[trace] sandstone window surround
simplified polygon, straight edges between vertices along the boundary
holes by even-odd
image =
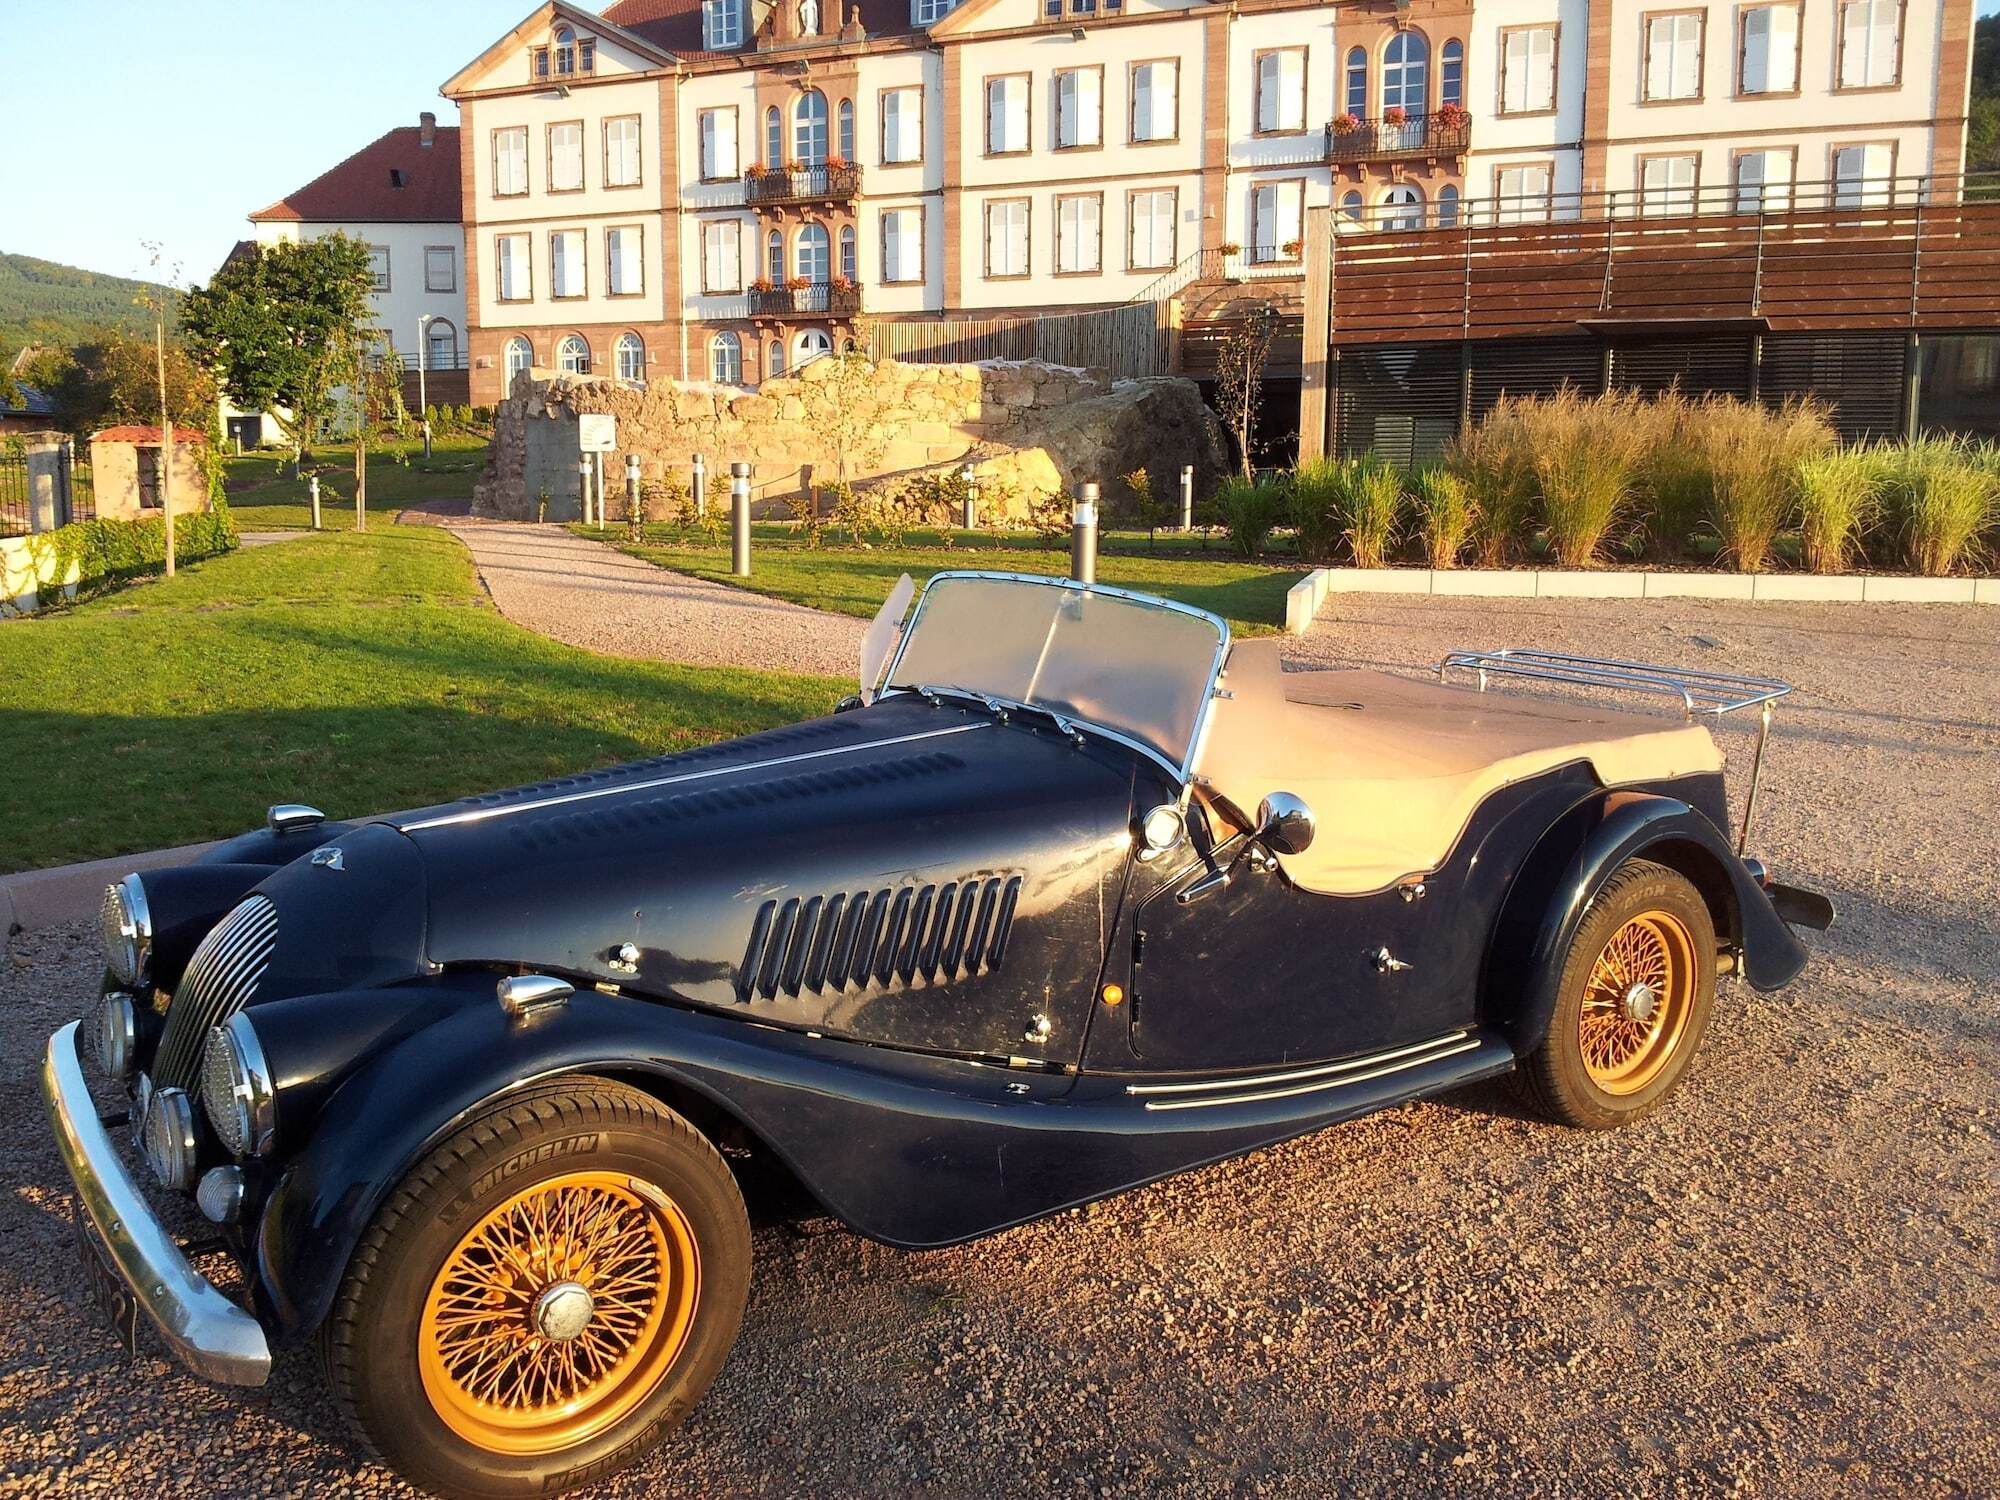
[[[1642,102],[1651,104],[1696,102],[1703,96],[1706,11],[1697,10],[1648,13],[1643,19],[1644,48]]]
[[[1127,196],[1128,228],[1128,267],[1133,270],[1159,270],[1171,268],[1177,263],[1177,189],[1131,189]]]
[[[1740,95],[1767,96],[1797,95],[1800,86],[1799,43],[1802,15],[1801,0],[1787,0],[1777,3],[1746,6],[1740,14],[1737,90]]]
[[[1059,276],[1098,275],[1102,270],[1102,238],[1101,229],[1103,198],[1101,193],[1058,195],[1055,200],[1055,273]]]
[[[885,285],[921,284],[925,279],[924,260],[924,209],[915,207],[883,209],[880,216],[882,280]]]
[[[645,364],[645,347],[642,339],[636,332],[628,331],[619,336],[614,345],[614,368],[617,379],[636,383],[643,380]]]
[[[923,90],[919,87],[901,87],[882,90],[880,94],[881,136],[880,159],[883,165],[915,164],[922,161],[923,121]]]
[[[603,183],[606,188],[634,188],[642,186],[641,117],[635,114],[606,118],[603,127]]]
[[[1031,108],[1030,103],[1030,74],[1020,73],[990,77],[985,80],[986,117],[985,154],[991,156],[1026,154],[1030,149]]]
[[[1513,116],[1548,114],[1556,110],[1556,82],[1560,49],[1560,25],[1534,25],[1502,28],[1499,34],[1499,114]]]
[[[583,123],[580,119],[553,123],[547,127],[548,189],[550,193],[576,193],[584,190]]]
[[[609,226],[604,233],[606,256],[607,295],[611,297],[636,297],[644,294],[644,231],[641,225]]]
[[[1639,164],[1641,214],[1651,217],[1690,215],[1694,213],[1699,194],[1699,157],[1691,154],[1641,156]]]
[[[701,109],[698,118],[700,180],[710,183],[735,180],[740,172],[738,137],[738,109],[734,106]]]
[[[525,196],[530,191],[528,160],[528,130],[525,125],[495,129],[492,133],[492,192],[495,197]]]
[[[1299,47],[1262,51],[1255,54],[1255,103],[1254,108],[1255,134],[1262,136],[1303,132],[1306,124],[1305,106],[1307,62],[1306,48]]]
[[[1782,211],[1791,207],[1793,186],[1796,179],[1797,147],[1737,150],[1732,157],[1732,177],[1736,190],[1736,212],[1753,214],[1769,210]]]
[[[516,377],[531,367],[533,358],[532,344],[523,336],[514,336],[507,341],[503,354],[503,363],[506,380],[505,390],[510,394]]]
[[[1368,87],[1369,60],[1366,48],[1355,46],[1347,54],[1344,78],[1344,111],[1359,120],[1368,116],[1369,91]]]
[[[1441,106],[1464,106],[1464,46],[1461,40],[1453,37],[1445,43],[1440,52],[1440,72],[1439,101]]]
[[[985,280],[1022,280],[1031,275],[1031,201],[1026,198],[989,199],[985,205]]]
[[[1838,144],[1830,149],[1831,175],[1835,184],[1835,207],[1842,208],[1885,206],[1891,202],[1896,169],[1897,145],[1895,141],[1871,141]]]
[[[742,222],[734,218],[703,221],[700,226],[704,293],[739,293],[742,289]]]
[[[825,162],[829,153],[829,115],[826,95],[818,89],[807,89],[799,95],[793,106],[794,124],[794,159],[806,166],[819,166]]]
[[[1498,223],[1522,223],[1546,221],[1551,214],[1553,163],[1543,162],[1509,164],[1498,168],[1495,173],[1496,219]]]
[[[579,229],[554,229],[549,233],[551,299],[556,300],[578,300],[587,296],[587,266],[586,231]]]
[[[1060,70],[1053,75],[1054,113],[1054,149],[1060,151],[1100,148],[1103,143],[1103,68],[1098,65]]]
[[[735,332],[726,330],[714,335],[710,341],[710,378],[713,383],[727,385],[739,385],[743,383],[743,356],[741,339]]]
[[[532,300],[533,285],[530,236],[525,233],[505,233],[495,237],[495,260],[498,271],[497,301],[507,303],[520,303]]]
[[[581,334],[572,333],[562,338],[557,347],[557,367],[565,373],[576,374],[587,374],[591,366],[591,354],[588,342]]]
[[[1283,179],[1253,184],[1250,196],[1250,228],[1249,257],[1252,265],[1299,260],[1303,221],[1304,179]]]
[[[1904,0],[1839,0],[1837,35],[1837,87],[1842,90],[1892,89],[1900,84]]]
[[[1158,58],[1131,63],[1129,81],[1130,114],[1127,138],[1131,144],[1155,144],[1176,141],[1179,135],[1178,59]]]

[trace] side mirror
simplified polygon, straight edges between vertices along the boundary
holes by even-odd
[[[1259,806],[1256,839],[1274,853],[1281,855],[1299,855],[1311,846],[1316,832],[1316,818],[1310,807],[1299,796],[1278,790],[1263,798]]]

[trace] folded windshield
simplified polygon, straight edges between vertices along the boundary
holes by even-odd
[[[1212,615],[1144,597],[1084,588],[1053,579],[940,574],[927,586],[891,671],[887,687],[953,689],[1040,708],[1116,734],[1156,754],[1178,773],[1186,767],[1228,633],[1223,623]]]

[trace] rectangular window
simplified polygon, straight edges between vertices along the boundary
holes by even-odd
[[[1641,212],[1648,216],[1675,216],[1693,214],[1695,207],[1699,159],[1694,155],[1642,158],[1640,168]]]
[[[425,250],[425,288],[427,292],[451,292],[456,290],[456,250],[450,246],[427,246]]]
[[[498,300],[502,302],[525,302],[532,298],[532,272],[530,260],[530,240],[528,235],[516,233],[496,236],[496,262],[498,269]]]
[[[986,81],[986,155],[1001,155],[1025,153],[1029,150],[1029,75],[1020,74],[991,78]]]
[[[1903,0],[1840,0],[1837,43],[1839,88],[1886,88],[1900,82],[1901,44],[1901,16]]]
[[[1170,141],[1178,138],[1178,62],[1171,60],[1134,63],[1131,69],[1131,116],[1129,138],[1133,143]]]
[[[525,126],[495,130],[492,135],[493,159],[493,194],[498,197],[525,195],[529,190],[528,167],[528,132]]]
[[[1895,147],[1889,143],[1866,143],[1839,147],[1833,151],[1833,175],[1835,183],[1835,206],[1843,208],[1887,205],[1891,202],[1895,167]]]
[[[882,117],[881,161],[885,164],[908,164],[922,160],[922,88],[899,88],[884,91],[880,94]]]
[[[1251,200],[1250,260],[1254,264],[1298,260],[1301,240],[1304,183],[1299,180],[1258,184],[1252,189]]]
[[[1056,217],[1056,272],[1065,275],[1095,274],[1102,270],[1101,219],[1103,198],[1098,194],[1058,196],[1055,201]]]
[[[742,286],[741,222],[733,219],[703,222],[701,227],[703,290],[708,293],[731,293],[740,291]]]
[[[1733,176],[1736,193],[1736,212],[1746,214],[1789,209],[1791,205],[1795,160],[1793,150],[1745,150],[1736,154],[1733,163]]]
[[[880,218],[882,249],[882,279],[885,284],[915,284],[924,281],[923,210],[918,208],[884,209]]]
[[[1168,269],[1177,262],[1177,193],[1174,189],[1135,190],[1128,195],[1129,265],[1134,270]]]
[[[955,8],[957,0],[915,0],[914,20],[916,25],[928,26],[941,19]]]
[[[1255,65],[1255,130],[1259,135],[1302,131],[1305,126],[1305,80],[1306,54],[1304,49],[1284,49],[1257,54]]]
[[[623,116],[607,119],[604,125],[604,157],[603,176],[604,186],[612,188],[640,186],[641,182],[640,118],[636,116]]]
[[[1020,279],[1030,275],[1029,199],[990,200],[985,206],[986,230],[985,276],[989,279]]]
[[[548,189],[551,193],[580,191],[584,188],[583,127],[581,120],[551,124],[548,128]]]
[[[1743,95],[1794,94],[1799,88],[1799,37],[1800,9],[1793,3],[1750,6],[1742,13],[1738,89]]]
[[[608,295],[619,297],[638,296],[644,292],[643,250],[643,230],[638,226],[609,227],[605,232]]]
[[[532,71],[534,79],[538,81],[547,80],[550,76],[550,57],[548,48],[545,46],[532,49]]]
[[[585,231],[577,230],[554,230],[550,233],[551,297],[558,300],[577,299],[586,296]]]
[[[1650,102],[1695,100],[1702,95],[1702,60],[1705,15],[1695,12],[1649,15],[1645,19],[1646,48],[1643,97]]]
[[[1055,104],[1055,148],[1059,150],[1094,147],[1102,145],[1102,68],[1091,67],[1059,71],[1054,78]]]
[[[738,111],[733,107],[701,110],[698,118],[700,162],[699,167],[701,180],[711,182],[736,179],[740,168],[737,131]]]
[[[369,245],[372,290],[385,293],[391,289],[391,260],[390,247],[383,245]]]
[[[702,0],[703,47],[709,50],[739,48],[743,41],[743,0]]]
[[[1542,164],[1502,167],[1496,174],[1496,220],[1501,223],[1521,223],[1545,221],[1549,218],[1552,177],[1551,167]]]
[[[1528,114],[1552,112],[1555,108],[1555,86],[1558,33],[1555,27],[1540,26],[1503,29],[1500,35],[1501,114]]]

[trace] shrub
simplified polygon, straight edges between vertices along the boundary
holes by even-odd
[[[1567,388],[1551,399],[1527,405],[1527,424],[1542,515],[1553,554],[1564,566],[1585,567],[1595,562],[1605,542],[1627,512],[1640,468],[1651,445],[1651,424],[1646,418],[1644,397],[1623,391],[1590,400]]]
[[[1121,477],[1130,497],[1130,508],[1133,520],[1148,533],[1149,548],[1153,545],[1156,531],[1167,520],[1168,506],[1164,498],[1156,494],[1150,472],[1142,467]]]
[[[1533,439],[1527,418],[1535,403],[1518,398],[1502,398],[1484,420],[1446,447],[1443,467],[1466,484],[1478,509],[1472,536],[1480,564],[1490,567],[1501,565],[1517,552],[1534,511],[1536,494]]]
[[[1029,497],[1026,506],[1026,518],[1030,529],[1034,531],[1045,546],[1053,547],[1070,533],[1072,526],[1072,512],[1070,499],[1060,490]]]
[[[823,543],[825,524],[819,508],[819,496],[813,487],[802,484],[796,491],[784,497],[784,503],[808,550],[819,550]]]
[[[1215,495],[1215,504],[1233,548],[1244,558],[1253,558],[1262,550],[1270,532],[1282,518],[1286,496],[1276,487],[1232,475],[1221,483]]]
[[[1369,455],[1352,463],[1346,470],[1342,492],[1343,535],[1359,568],[1378,568],[1386,565],[1387,555],[1397,538],[1403,503],[1403,482],[1399,469]]]
[[[60,585],[74,567],[77,576],[74,597],[79,599],[164,570],[166,532],[163,518],[157,516],[138,520],[108,519],[73,523],[25,539],[41,575],[55,582],[39,591],[45,607],[64,598]],[[233,550],[238,544],[234,519],[226,503],[209,510],[175,515],[176,565],[195,562]]]
[[[1710,490],[1708,518],[1723,542],[1722,555],[1731,558],[1742,572],[1763,571],[1778,533],[1791,521],[1796,501],[1796,474],[1801,463],[1832,450],[1838,442],[1825,406],[1813,400],[1793,401],[1776,411],[1727,398],[1703,401],[1690,424],[1689,437],[1706,465]]]
[[[1311,563],[1324,564],[1334,559],[1342,531],[1343,463],[1324,456],[1301,463],[1290,475],[1286,496],[1300,555]]]
[[[1928,576],[1943,576],[1981,553],[1981,534],[2000,520],[2000,467],[1993,450],[1959,437],[1928,437],[1896,451],[1887,488],[1889,506],[1907,565]]]
[[[1890,476],[1881,449],[1851,448],[1809,458],[1799,464],[1794,478],[1801,521],[1801,544],[1804,563],[1813,572],[1833,573],[1845,570],[1862,534],[1880,515],[1882,494]]]
[[[1479,505],[1466,481],[1445,468],[1429,467],[1415,474],[1412,487],[1419,527],[1430,566],[1435,569],[1454,569],[1471,536],[1479,516]]]

